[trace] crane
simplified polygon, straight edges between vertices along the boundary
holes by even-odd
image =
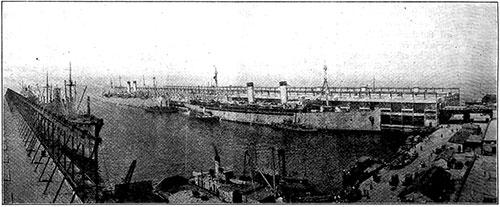
[[[137,163],[134,159],[129,168],[126,176],[123,180],[123,184],[127,185],[131,182],[134,170],[135,170],[136,164]]]

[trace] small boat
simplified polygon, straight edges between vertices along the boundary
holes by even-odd
[[[212,114],[213,113],[209,111],[205,111],[205,109],[204,108],[202,112],[193,110],[191,112],[190,110],[190,115],[200,120],[210,122],[217,122],[221,119],[219,117]]]
[[[167,98],[163,96],[160,96],[155,99],[158,101],[159,105],[147,107],[142,107],[146,112],[151,113],[161,114],[164,113],[173,113],[178,112],[178,107],[177,107],[174,105],[172,105],[170,99]]]
[[[219,121],[219,117],[215,116],[212,114],[208,112],[209,113],[194,113],[195,118],[199,119],[204,121],[215,122]]]

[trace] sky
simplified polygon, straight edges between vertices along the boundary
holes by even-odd
[[[329,86],[358,86],[372,85],[388,87],[460,87],[464,97],[471,98],[487,93],[496,93],[497,85],[498,46],[497,5],[493,3],[187,3],[157,2],[153,3],[137,2],[122,3],[48,2],[3,2],[2,27],[3,57],[2,61],[4,86],[19,85],[20,81],[33,84],[45,82],[45,73],[49,73],[52,81],[62,84],[62,78],[67,76],[70,61],[73,69],[73,77],[83,84],[108,85],[111,79],[117,84],[119,75],[124,86],[126,80],[137,80],[140,86],[144,75],[147,85],[151,84],[152,77],[156,77],[159,85],[204,85],[211,84],[215,66],[218,72],[219,85],[243,85],[247,82],[254,82],[255,86],[278,86],[278,82],[284,80],[293,86],[321,86],[323,82],[323,66],[327,64]]]

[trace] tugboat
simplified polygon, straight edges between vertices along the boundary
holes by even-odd
[[[217,148],[213,145],[215,155],[214,158],[214,168],[205,171],[193,172],[193,176],[190,180],[191,183],[200,188],[221,199],[221,201],[231,203],[256,203],[275,202],[275,190],[268,181],[267,185],[254,179],[260,176],[252,171],[250,171],[251,176],[248,178],[240,177],[239,179],[234,175],[234,171],[230,169],[221,167],[220,158]],[[261,171],[260,174],[263,178],[264,176]],[[245,158],[246,159],[247,153],[246,151]],[[246,165],[246,160],[245,161],[245,167]]]
[[[206,109],[204,107],[202,111],[191,110],[189,114],[193,117],[202,121],[211,122],[219,122],[220,120],[220,118],[219,117],[212,114],[212,112],[204,110]]]
[[[158,114],[167,113],[174,113],[178,111],[177,107],[174,106],[170,104],[170,100],[168,98],[166,101],[166,106],[163,106],[163,100],[166,98],[162,97],[157,98],[159,102],[159,106],[155,106],[145,107],[144,110],[149,113],[154,113]]]

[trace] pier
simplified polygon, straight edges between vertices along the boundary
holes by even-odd
[[[209,95],[215,96],[216,95],[223,97],[248,100],[249,93],[253,95],[255,100],[280,100],[284,91],[290,101],[302,98],[309,99],[318,99],[326,102],[325,92],[331,102],[338,100],[361,101],[373,100],[394,102],[417,101],[434,101],[438,98],[456,96],[457,99],[460,93],[460,88],[439,88],[417,87],[345,87],[329,87],[325,89],[322,87],[296,87],[287,85],[286,81],[282,81],[285,83],[279,87],[254,87],[253,81],[246,84],[247,86],[174,86],[148,87],[139,87],[135,82],[132,86],[128,81],[128,86],[116,86],[111,89],[116,92],[133,94],[134,93],[139,93],[165,95],[176,95],[190,97]]]
[[[99,144],[101,143],[101,139],[98,135],[94,136],[89,131],[84,130],[69,122],[65,117],[55,114],[39,105],[29,100],[8,88],[5,98],[9,107],[10,112],[19,114],[20,131],[22,140],[28,151],[28,155],[36,165],[36,169],[42,169],[41,174],[38,180],[46,183],[43,193],[45,195],[53,182],[57,187],[54,192],[49,193],[54,195],[51,202],[56,203],[65,182],[73,193],[69,202],[80,201],[84,203],[95,203],[100,202],[100,183],[98,161]],[[55,183],[55,174],[57,170],[62,176],[61,182]],[[47,169],[48,164],[56,166],[50,171]],[[96,131],[99,131],[101,124]]]
[[[123,98],[145,98],[161,96],[168,97],[172,99],[187,102],[191,100],[216,100],[222,102],[241,102],[249,104],[270,103],[281,105],[309,102],[317,103],[334,112],[356,112],[365,113],[370,112],[374,113],[374,124],[367,127],[357,127],[356,130],[370,130],[374,131],[387,130],[418,130],[435,127],[444,122],[455,112],[448,108],[460,105],[460,88],[444,88],[410,87],[405,88],[391,87],[330,87],[326,85],[322,87],[297,87],[291,86],[285,81],[281,81],[277,87],[256,87],[253,82],[249,82],[244,86],[183,86],[137,87],[137,83],[128,81],[126,87],[111,87],[107,94]]]
[[[72,190],[64,185],[59,194],[56,201],[54,202],[55,194],[59,186],[55,184],[47,185],[49,181],[53,183],[60,183],[63,178],[62,174],[52,169],[57,168],[51,161],[46,167],[39,164],[42,162],[45,163],[47,159],[51,159],[44,153],[37,153],[38,159],[34,159],[34,153],[29,153],[31,148],[25,142],[26,138],[31,135],[21,133],[26,125],[18,112],[10,112],[6,103],[3,107],[4,112],[3,116],[5,121],[3,131],[3,163],[2,167],[3,175],[3,204],[30,204],[69,203],[73,194]],[[72,203],[81,203],[81,201],[76,197]],[[54,174],[51,181],[49,180],[52,171]],[[44,174],[41,173],[44,169]]]

